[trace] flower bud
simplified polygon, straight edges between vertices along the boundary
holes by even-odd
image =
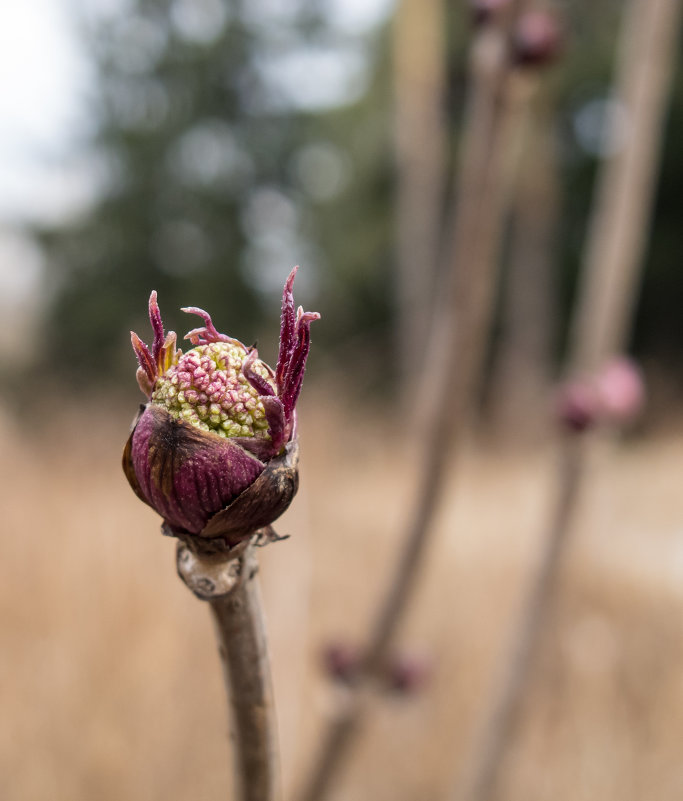
[[[428,684],[433,672],[433,660],[424,653],[410,652],[400,652],[395,654],[387,666],[386,677],[388,688],[398,694],[405,695],[412,695],[421,690]]]
[[[600,402],[602,416],[611,423],[622,424],[630,422],[641,412],[645,399],[645,388],[641,372],[635,363],[625,357],[620,357],[609,362],[598,377],[596,383],[596,389]]]
[[[327,674],[333,679],[342,683],[350,684],[357,678],[362,662],[361,650],[353,645],[342,641],[329,643],[322,653],[322,663]]]
[[[518,21],[514,30],[512,43],[514,59],[518,65],[533,67],[545,66],[556,60],[562,50],[563,42],[563,32],[556,15],[547,10],[538,9],[525,12]]]
[[[587,382],[576,380],[563,385],[558,393],[557,406],[557,414],[560,421],[569,431],[580,433],[590,428],[595,424],[598,414],[598,405],[594,389]]]
[[[573,380],[561,387],[558,396],[557,411],[559,420],[568,430],[578,433],[586,430],[597,424],[622,425],[631,422],[641,410],[644,402],[645,392],[644,385],[640,371],[634,363],[625,357],[619,357],[610,361],[594,375]]]
[[[123,469],[134,492],[164,518],[163,530],[201,549],[226,550],[269,525],[287,509],[298,487],[296,421],[296,407],[310,345],[310,323],[320,315],[294,308],[292,287],[297,268],[292,269],[283,292],[279,355],[275,371],[259,359],[256,349],[216,331],[209,314],[193,306],[182,310],[202,317],[204,324],[185,335],[194,347],[184,354],[176,348],[176,334],[165,334],[155,292],[150,296],[149,315],[155,338],[150,349],[132,332],[132,346],[138,359],[137,381],[149,400],[139,413],[123,453]]]

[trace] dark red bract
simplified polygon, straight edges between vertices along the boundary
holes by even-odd
[[[134,332],[130,335],[139,364],[137,380],[149,400],[137,417],[124,451],[123,469],[135,493],[163,517],[166,531],[180,537],[220,539],[227,548],[273,522],[289,505],[298,487],[296,425],[296,404],[300,393],[310,344],[310,323],[320,315],[295,309],[292,288],[297,268],[293,268],[284,286],[278,359],[275,372],[259,361],[257,351],[216,330],[207,312],[191,306],[182,310],[201,316],[206,324],[189,332],[187,336],[199,353],[209,343],[226,343],[212,349],[225,348],[226,359],[232,359],[230,374],[217,375],[220,369],[211,365],[220,381],[208,382],[206,392],[186,392],[199,411],[183,417],[175,406],[169,410],[155,390],[161,381],[162,392],[175,384],[186,411],[193,412],[176,374],[193,351],[185,357],[175,348],[176,336],[172,331],[165,335],[155,292],[150,296],[149,315],[155,338],[150,349]],[[233,436],[230,432],[241,427],[228,419],[222,428],[217,424],[226,417],[225,408],[243,421],[246,413],[243,401],[246,396],[252,416],[261,420],[258,432],[242,426],[248,435]],[[221,386],[224,395],[211,394],[213,386]],[[216,422],[214,431],[203,420]],[[230,388],[228,381],[234,382],[234,392]],[[222,398],[224,407],[215,402]],[[235,401],[235,408],[225,406]]]

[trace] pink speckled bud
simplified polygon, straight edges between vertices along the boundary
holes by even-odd
[[[185,354],[175,348],[176,334],[165,335],[155,291],[150,298],[149,313],[155,341],[150,349],[133,333],[130,337],[139,362],[137,381],[149,400],[138,415],[124,451],[123,469],[136,494],[164,518],[164,532],[180,537],[196,549],[209,551],[229,548],[273,522],[288,506],[298,488],[296,422],[295,410],[310,344],[310,324],[319,314],[294,310],[292,287],[297,268],[293,269],[286,282],[283,294],[280,346],[276,371],[260,360],[255,348],[248,348],[237,340],[217,332],[208,313],[191,306],[183,311],[201,316],[205,325],[186,334],[194,347]]]

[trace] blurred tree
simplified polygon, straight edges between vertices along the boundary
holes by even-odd
[[[337,341],[385,328],[389,308],[381,274],[386,281],[391,243],[388,219],[387,94],[372,77],[388,80],[380,46],[376,59],[368,58],[370,34],[352,34],[329,23],[324,3],[308,0],[280,3],[269,0],[131,0],[108,14],[83,21],[95,68],[93,148],[98,169],[99,200],[86,216],[66,226],[37,231],[51,266],[51,300],[46,341],[39,356],[60,375],[79,374],[90,380],[116,379],[132,366],[126,330],[146,331],[146,301],[151,288],[157,288],[167,326],[182,332],[194,324],[177,313],[178,306],[191,304],[210,309],[218,327],[250,341],[277,312],[282,283],[293,263],[302,263],[297,297],[316,295],[315,307],[325,310],[325,331],[316,332],[317,338]],[[263,357],[275,357],[265,346]]]
[[[218,326],[249,341],[274,324],[281,281],[294,263],[302,263],[297,296],[323,313],[324,320],[314,336],[342,364],[354,361],[354,371],[365,388],[391,386],[392,319],[397,321],[393,202],[395,187],[389,30],[353,29],[336,21],[331,0],[129,0],[83,25],[96,74],[92,99],[94,180],[99,188],[98,200],[87,214],[63,227],[36,231],[50,264],[49,312],[39,357],[56,375],[100,382],[130,374],[132,357],[126,335],[129,327],[144,333],[146,299],[151,288],[158,289],[167,325],[182,333],[189,325],[177,307],[192,304],[210,308]],[[562,202],[556,265],[559,300],[555,340],[561,348],[583,241],[595,167],[601,155],[599,141],[601,118],[610,113],[609,84],[619,1],[558,3],[568,23],[567,54],[554,71]],[[683,284],[678,278],[679,216],[683,169],[677,134],[683,124],[683,77],[679,68],[666,142],[635,342],[641,353],[675,359],[679,374],[683,329],[680,324]],[[471,32],[465,4],[446,4],[445,38],[449,54],[444,111],[449,158],[457,149],[464,84],[464,50]],[[275,357],[264,341],[263,357]]]

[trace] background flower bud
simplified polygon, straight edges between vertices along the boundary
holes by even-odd
[[[645,400],[645,388],[641,372],[635,363],[624,357],[619,357],[608,363],[598,377],[596,387],[601,407],[601,412],[603,417],[613,423],[622,424],[632,421],[642,410]]]
[[[645,390],[641,372],[635,363],[624,357],[617,357],[609,362],[593,376],[575,379],[561,387],[558,394],[557,407],[558,418],[565,427],[574,432],[581,432],[597,424],[605,424],[622,425],[632,421],[641,411],[645,400]]]
[[[388,688],[398,694],[411,695],[423,689],[431,679],[433,671],[433,661],[427,654],[415,652],[399,652],[393,655],[386,668],[386,679]]]
[[[577,433],[587,430],[596,423],[598,412],[598,405],[595,391],[587,382],[576,380],[568,383],[561,387],[558,393],[557,406],[557,416],[561,423],[569,430]]]
[[[357,676],[362,662],[362,655],[359,648],[350,643],[339,641],[328,644],[322,654],[322,660],[325,671],[334,680],[345,683],[352,683]]]
[[[556,15],[550,11],[541,9],[526,11],[520,18],[513,33],[513,53],[516,63],[525,66],[545,66],[556,60],[562,51],[564,37],[562,28]]]

